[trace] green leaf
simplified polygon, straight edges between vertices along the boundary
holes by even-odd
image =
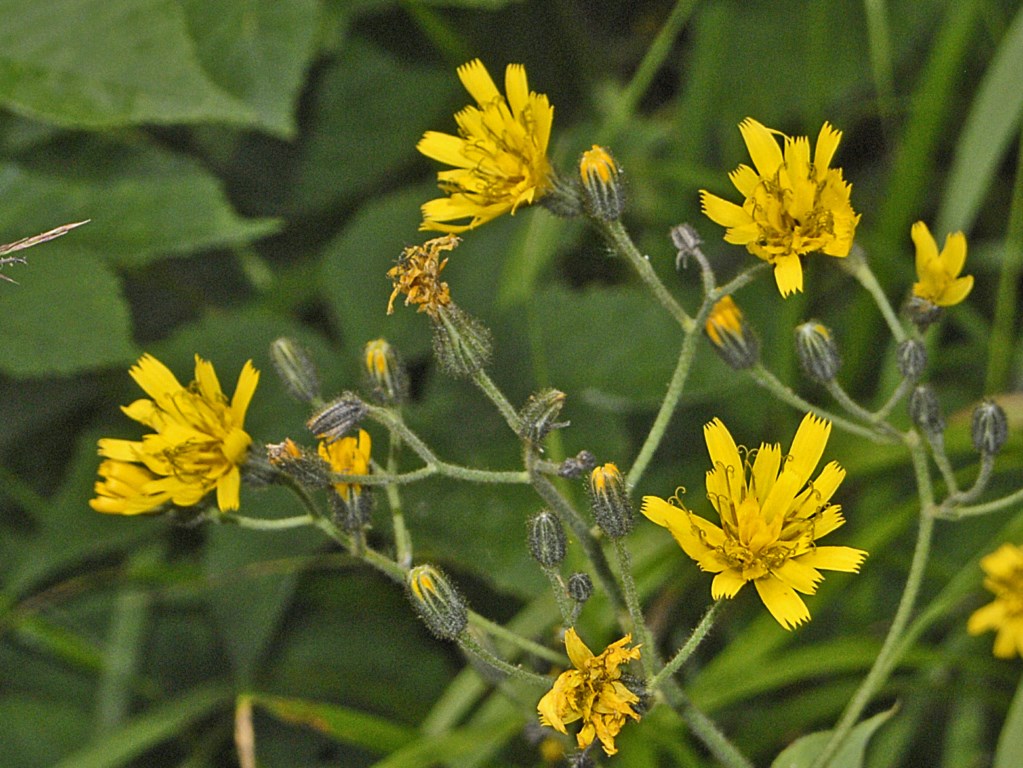
[[[1023,678],[1021,678],[1008,712],[999,737],[992,768],[1017,768],[1023,764]]]
[[[447,73],[412,67],[385,54],[376,47],[354,40],[347,45],[336,62],[325,71],[314,101],[308,141],[303,148],[291,205],[297,211],[319,210],[349,201],[393,178],[399,169],[421,160],[414,147],[425,130],[432,129],[454,132],[454,122],[447,104],[448,99],[460,86],[454,72]]]
[[[93,742],[62,760],[54,768],[115,768],[126,765],[160,743],[173,737],[192,724],[230,701],[232,691],[222,686],[215,685],[193,690],[144,712],[123,727]]]
[[[127,305],[121,295],[119,282],[104,263],[79,247],[60,242],[40,246],[46,251],[26,251],[28,264],[18,266],[16,277],[20,285],[0,284],[0,324],[3,353],[0,357],[0,371],[13,376],[36,377],[47,375],[66,375],[113,365],[125,364],[138,354],[131,338],[131,323]]]
[[[306,726],[341,742],[383,753],[388,753],[401,748],[413,741],[417,737],[414,729],[396,724],[391,721],[349,708],[327,703],[259,694],[251,696],[253,703],[263,708],[276,717],[287,722]]]
[[[894,707],[857,724],[851,731],[841,747],[828,763],[831,768],[862,768],[865,751],[869,740],[876,730],[894,714],[897,708]],[[830,730],[807,735],[790,744],[771,764],[771,768],[806,768],[813,763],[831,736]]]
[[[135,267],[164,256],[245,243],[276,231],[277,223],[270,219],[243,220],[233,210],[218,179],[193,160],[143,142],[127,144],[106,138],[83,136],[41,146],[0,170],[0,190],[5,200],[0,216],[0,231],[12,240],[68,222],[90,219],[90,223],[64,236],[61,240],[25,251],[29,258],[63,244],[74,243],[120,266]],[[65,301],[74,294],[65,293]]]
[[[1023,110],[1023,9],[1021,9],[1000,43],[997,51],[976,92],[976,96],[966,117],[943,198],[936,229],[939,239],[947,232],[971,228],[989,187],[997,175],[998,166],[1018,131]]]
[[[196,52],[207,75],[219,86],[253,110],[262,127],[282,137],[292,137],[295,132],[293,107],[303,81],[305,70],[314,51],[315,36],[318,30],[319,4],[313,0],[290,0],[286,2],[264,2],[260,0],[186,0],[181,4],[187,18],[189,32],[195,41]]]
[[[258,113],[215,84],[203,70],[181,4],[164,0],[52,0],[43,4],[32,0],[0,0],[0,52],[0,100],[14,111],[64,126],[94,128],[143,123],[223,122],[245,125],[258,124]]]

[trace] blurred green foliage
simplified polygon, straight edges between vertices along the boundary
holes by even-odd
[[[267,345],[281,334],[298,338],[316,354],[329,392],[358,385],[360,349],[371,337],[386,336],[412,364],[415,396],[407,421],[447,460],[493,469],[516,467],[519,447],[478,392],[435,368],[426,320],[403,308],[386,317],[387,271],[404,246],[418,242],[419,204],[436,195],[435,169],[413,150],[423,130],[453,131],[452,112],[468,102],[453,70],[478,55],[498,78],[506,62],[524,62],[532,85],[555,104],[554,156],[565,169],[595,140],[612,146],[629,183],[628,226],[672,291],[691,306],[698,296],[695,269],[675,273],[668,227],[685,220],[696,224],[722,277],[750,259],[698,213],[697,188],[728,194],[727,172],[746,159],[736,124],[747,115],[792,134],[815,136],[824,119],[845,132],[838,156],[863,219],[857,238],[896,304],[914,279],[908,226],[922,217],[941,240],[949,227],[967,230],[975,291],[933,334],[930,376],[951,415],[948,442],[956,465],[971,479],[967,414],[979,396],[1018,389],[1021,369],[1016,300],[1023,218],[1013,205],[1023,93],[1023,14],[1008,0],[610,2],[563,0],[0,0],[0,243],[86,218],[91,224],[25,253],[29,263],[4,268],[20,284],[0,287],[0,766],[232,766],[235,695],[253,694],[257,751],[265,767],[537,765],[539,757],[522,728],[530,710],[502,698],[420,627],[397,588],[352,563],[311,532],[260,534],[228,527],[182,527],[160,518],[107,518],[90,511],[97,437],[138,435],[118,408],[139,396],[125,370],[146,350],[188,380],[195,352],[213,361],[227,390],[249,357],[264,373],[246,424],[257,440],[303,439],[304,413],[271,374]],[[540,210],[522,210],[467,235],[445,273],[459,304],[491,325],[496,341],[492,376],[516,404],[543,385],[566,391],[571,425],[550,446],[554,460],[583,449],[626,466],[634,458],[676,361],[678,331],[590,231]],[[759,764],[766,764],[796,737],[830,726],[875,654],[906,574],[917,506],[903,454],[836,433],[827,452],[850,470],[839,498],[849,520],[840,538],[872,553],[860,577],[832,576],[812,601],[813,623],[794,634],[784,632],[744,593],[686,675],[690,693]],[[1019,520],[1002,515],[940,528],[915,646],[891,681],[883,703],[901,708],[876,734],[867,765],[984,766],[999,743],[1001,766],[1020,753],[1020,729],[1001,731],[1021,666],[991,659],[989,638],[966,638],[965,615],[981,601],[976,560],[1005,537],[1023,536]],[[418,559],[442,562],[481,613],[550,642],[551,603],[524,545],[525,520],[540,504],[529,489],[480,487],[435,480],[406,488],[405,508]],[[782,303],[769,279],[744,290],[740,302],[763,338],[765,363],[813,401],[825,394],[796,376],[790,328],[814,316],[834,329],[845,358],[841,379],[861,401],[878,406],[896,380],[893,351],[874,308],[828,260],[809,259],[806,293]],[[703,349],[671,431],[637,492],[666,495],[685,483],[697,508],[705,461],[699,425],[717,415],[748,445],[790,434],[799,415],[769,400]],[[670,648],[684,638],[708,601],[708,581],[665,538],[641,521],[631,543],[653,624]],[[660,711],[620,736],[619,766],[707,765],[673,713]],[[996,490],[1019,484],[1023,403],[1005,400],[1016,432],[997,466]],[[297,513],[291,496],[243,489],[243,512],[270,517]],[[676,26],[648,83],[631,80],[669,17]],[[593,646],[612,626],[598,597],[582,616]],[[386,549],[388,525],[381,517],[372,541]]]

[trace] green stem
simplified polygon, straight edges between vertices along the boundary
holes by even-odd
[[[316,523],[317,517],[312,514],[308,514],[276,519],[262,519],[249,517],[233,513],[217,514],[215,519],[219,522],[225,524],[232,524],[244,528],[256,530],[285,530],[312,525]]]
[[[892,438],[898,438],[898,432],[885,422],[877,419],[875,415],[868,411],[857,403],[848,395],[837,381],[833,379],[825,383],[825,388],[845,410],[854,416],[871,425],[881,432]]]
[[[541,566],[550,583],[555,600],[562,618],[562,622],[565,627],[572,626],[575,612],[575,605],[567,593],[564,581],[556,568],[548,566]]]
[[[926,455],[918,439],[909,443],[921,506],[918,534],[908,577],[893,620],[880,651],[867,675],[846,707],[824,748],[813,763],[811,768],[823,768],[840,748],[860,717],[863,711],[887,678],[899,656],[900,641],[904,634],[921,588],[925,570],[929,557],[934,525],[934,504],[933,491],[927,468]]]
[[[691,731],[707,748],[718,761],[727,768],[754,768],[752,764],[723,733],[714,722],[701,710],[677,687],[667,686],[662,690],[672,706],[682,717]]]
[[[484,648],[470,636],[468,632],[463,632],[457,639],[457,643],[462,650],[480,661],[513,678],[522,680],[543,688],[549,688],[552,684],[552,680],[545,676],[534,673],[506,662]]]
[[[955,477],[954,471],[948,458],[945,450],[943,433],[936,433],[932,435],[927,433],[928,442],[931,448],[933,458],[939,470],[946,485],[947,491],[947,495],[954,498],[959,495],[958,483]]]
[[[498,639],[502,640],[519,649],[536,657],[541,658],[557,666],[564,666],[569,662],[566,656],[520,635],[505,627],[492,621],[473,611],[469,611],[469,624]]]
[[[628,261],[661,305],[688,334],[696,328],[696,321],[688,315],[669,292],[653,269],[648,258],[641,254],[622,224],[618,221],[608,222],[594,219],[594,222],[619,254]]]
[[[885,421],[895,407],[900,402],[906,397],[915,385],[915,381],[908,379],[902,379],[899,384],[885,404],[872,414],[871,422],[873,423]]]
[[[472,375],[472,379],[497,408],[512,431],[518,435],[521,431],[521,421],[517,412],[501,391],[484,370],[480,367]]]
[[[694,329],[686,332],[675,369],[656,417],[646,437],[638,455],[628,473],[627,483],[630,488],[635,486],[645,471],[664,436],[680,400],[691,368],[696,349],[698,335]]]
[[[828,420],[837,427],[846,431],[866,438],[875,443],[894,442],[890,437],[880,434],[875,430],[860,425],[833,414],[826,410],[812,404],[805,400],[781,382],[767,369],[762,364],[758,363],[748,370],[751,378],[760,386],[766,389],[773,394],[780,400],[804,412],[811,412],[820,417]]]
[[[712,629],[723,604],[723,600],[716,600],[705,613],[703,617],[686,642],[682,645],[678,651],[653,678],[649,680],[648,687],[651,691],[655,690],[668,678],[672,677],[699,646]]]
[[[847,258],[841,260],[842,267],[856,279],[871,296],[887,323],[896,342],[900,343],[907,339],[907,333],[898,318],[873,272],[870,268],[861,250],[855,247]]]
[[[410,568],[413,560],[413,552],[411,536],[405,524],[400,493],[397,484],[388,484],[385,488],[391,513],[395,544],[398,563],[405,569]],[[387,464],[389,473],[396,474],[398,470],[398,461],[397,456],[402,444],[400,434],[394,430],[390,430]]]
[[[632,621],[632,631],[643,648],[641,660],[649,680],[662,666],[664,661],[660,658],[655,642],[643,615],[638,591],[632,572],[631,556],[625,544],[624,537],[618,537],[613,539],[614,546],[618,561],[621,580],[623,587],[626,606]]]

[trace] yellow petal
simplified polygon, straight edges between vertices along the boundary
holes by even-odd
[[[761,177],[772,178],[783,162],[783,154],[771,130],[752,118],[747,117],[740,123],[739,128],[756,169]]]
[[[818,585],[823,579],[823,575],[819,573],[812,563],[808,562],[806,556],[801,556],[797,559],[791,557],[780,566],[772,569],[772,573],[784,583],[799,592],[806,594],[814,594]]]
[[[750,216],[742,207],[717,196],[705,190],[700,190],[701,208],[702,212],[719,225],[730,228],[751,224],[752,220]]]
[[[239,428],[243,427],[246,412],[259,380],[259,371],[254,368],[252,361],[248,360],[244,365],[238,377],[231,403],[231,410],[236,421],[235,426]]]
[[[506,66],[505,79],[505,94],[513,115],[517,118],[523,113],[529,101],[529,91],[525,67],[521,64],[510,64]]]
[[[457,69],[457,73],[464,87],[481,107],[501,97],[498,90],[485,66],[480,59],[475,59],[462,65]]]
[[[194,377],[201,397],[209,402],[220,402],[223,398],[223,393],[214,369],[211,363],[203,359],[197,354],[194,357],[195,362]]]
[[[829,123],[825,122],[822,126],[816,142],[814,157],[814,165],[818,180],[823,177],[841,140],[842,132],[833,128]]]
[[[845,572],[858,572],[863,561],[868,556],[866,551],[844,546],[818,546],[809,552],[799,557],[799,562],[817,568]]]
[[[911,237],[915,246],[916,274],[922,279],[926,273],[929,264],[938,258],[938,252],[937,245],[926,224],[922,221],[916,221],[911,228]]]
[[[974,278],[971,274],[957,279],[947,285],[936,302],[939,306],[953,306],[963,301],[972,290]]]
[[[565,634],[565,641],[566,651],[574,667],[578,669],[584,668],[587,662],[595,656],[592,652],[579,637],[574,628],[570,627]]]
[[[810,413],[804,416],[794,438],[789,452],[786,457],[785,470],[794,472],[799,479],[799,487],[806,483],[819,462],[827,443],[831,429],[831,423]]]
[[[793,589],[772,576],[768,576],[754,581],[758,592],[764,604],[772,615],[784,629],[790,630],[809,620],[810,614],[804,602]]]
[[[241,481],[240,472],[237,466],[231,466],[230,470],[217,482],[217,497],[219,509],[223,512],[227,512],[237,510],[240,505],[240,489]]]
[[[746,582],[738,571],[730,569],[721,572],[716,575],[712,582],[712,598],[716,600],[723,598],[733,598]]]
[[[965,236],[963,232],[959,231],[947,235],[944,247],[941,252],[940,257],[943,266],[949,275],[956,276],[960,274],[965,264],[967,252],[967,245]]]
[[[797,292],[802,292],[803,284],[802,267],[798,256],[794,254],[788,254],[774,259],[774,275],[778,289],[783,298]]]
[[[704,436],[713,471],[707,473],[707,491],[710,496],[722,496],[731,500],[736,507],[742,500],[741,493],[744,482],[744,471],[743,464],[734,440],[721,420],[716,418],[704,425]]]
[[[1001,602],[996,600],[976,610],[969,618],[967,624],[967,630],[970,635],[977,635],[996,629],[1004,623],[1006,619],[1005,605]]]
[[[763,443],[758,450],[752,467],[752,489],[756,498],[760,500],[766,499],[778,475],[781,464],[781,452],[779,443],[769,444]]]

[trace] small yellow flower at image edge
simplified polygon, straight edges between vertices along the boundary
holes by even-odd
[[[565,634],[566,650],[574,668],[560,674],[550,691],[542,697],[537,706],[541,723],[567,734],[566,724],[581,720],[583,724],[576,737],[578,748],[585,749],[598,738],[606,755],[616,754],[615,739],[629,717],[638,721],[641,717],[632,706],[640,703],[640,698],[621,681],[621,667],[630,661],[640,659],[640,646],[627,647],[631,641],[630,634],[606,647],[602,653],[595,656],[579,637],[574,628],[569,628]]]
[[[993,653],[995,657],[1008,659],[1018,655],[1023,657],[1023,547],[1005,543],[995,551],[980,559],[980,565],[985,574],[984,585],[995,597],[993,601],[975,611],[968,619],[967,630],[970,635],[978,635],[990,631],[996,631]]]
[[[934,238],[926,224],[922,220],[912,224],[911,235],[915,248],[915,262],[918,281],[913,285],[912,292],[914,296],[939,307],[948,307],[962,302],[972,290],[974,279],[972,275],[960,276],[966,260],[967,244],[965,236],[962,231],[948,234],[943,248],[939,252]]]
[[[655,496],[644,496],[641,512],[651,521],[668,529],[686,554],[703,570],[715,574],[711,589],[713,599],[733,598],[745,584],[752,582],[766,608],[784,629],[792,629],[810,619],[809,611],[798,593],[813,594],[823,577],[819,569],[857,572],[867,552],[844,546],[818,546],[817,541],[844,524],[839,505],[828,503],[846,474],[834,460],[826,465],[814,480],[810,479],[825,450],[831,423],[808,413],[800,424],[788,453],[783,455],[779,444],[761,444],[758,450],[742,454],[724,424],[717,418],[705,425],[704,434],[713,469],[706,473],[707,496],[721,520],[721,526],[691,512],[676,497],[669,501]]]
[[[729,179],[744,198],[742,206],[700,189],[702,210],[710,219],[726,228],[725,242],[745,246],[749,252],[772,265],[777,286],[783,298],[803,290],[803,274],[800,256],[815,252],[841,258],[849,255],[859,218],[850,203],[851,185],[844,181],[841,169],[828,167],[843,135],[826,122],[820,130],[812,159],[808,137],[790,137],[747,117],[739,126],[754,167],[743,164],[729,174]],[[780,148],[774,136],[782,136],[784,148]]]
[[[92,510],[104,513],[131,515],[155,511],[168,502],[184,508],[195,505],[211,491],[216,490],[218,507],[223,512],[237,510],[240,503],[241,467],[245,462],[252,439],[244,429],[245,414],[258,383],[259,373],[248,360],[242,368],[230,402],[222,391],[212,364],[195,355],[194,381],[187,387],[181,385],[173,373],[153,356],[146,354],[130,370],[130,375],[151,399],[141,399],[121,408],[126,415],[154,431],[138,441],[109,438],[98,440],[98,452],[104,459],[98,470],[101,479],[95,483],[96,498],[89,501]]]
[[[428,130],[417,145],[418,152],[453,168],[438,173],[438,185],[446,196],[429,201],[422,206],[423,221],[419,229],[458,233],[476,227],[506,213],[514,213],[519,206],[537,202],[552,187],[552,172],[547,153],[554,111],[546,95],[529,91],[525,68],[520,64],[508,64],[505,73],[505,96],[501,95],[483,63],[477,59],[458,67],[458,77],[475,102],[455,114],[459,136]]]

